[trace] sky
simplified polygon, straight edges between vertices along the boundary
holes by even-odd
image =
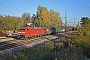
[[[67,17],[66,21],[67,19],[67,24],[72,26],[73,25],[74,25],[73,21],[74,23],[74,17],[75,19],[75,24],[79,23],[77,22],[83,17],[89,17],[90,19],[90,0],[1,0],[0,5],[0,14],[4,16],[5,15],[16,16],[20,16],[21,17],[24,12],[27,12],[31,14],[29,15],[36,14],[37,9],[38,5],[40,5],[46,7],[47,7],[48,10],[52,10],[51,9],[55,11],[60,13],[60,16],[62,19],[63,23],[65,23],[65,18],[63,18],[61,17],[65,17],[65,11],[67,11],[66,15],[67,13]]]

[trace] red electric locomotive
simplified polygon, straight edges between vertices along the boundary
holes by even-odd
[[[24,38],[37,36],[44,35],[45,34],[45,30],[44,27],[34,27],[30,22],[28,25],[27,23],[25,27],[20,27],[20,29],[18,31],[18,37],[20,38]]]
[[[21,27],[18,31],[18,37],[21,38],[31,37],[43,35],[46,34],[44,32],[44,30],[45,32],[44,27],[32,27],[26,26],[28,27]]]

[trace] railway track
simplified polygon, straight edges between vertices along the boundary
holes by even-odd
[[[0,42],[11,41],[9,40],[14,40],[14,38],[6,37],[0,37]]]
[[[6,39],[8,37],[0,37],[0,39]]]
[[[21,48],[26,47],[31,47],[37,44],[42,43],[42,42],[51,40],[60,38],[60,35],[58,34],[54,35],[51,35],[38,37],[28,39],[24,40],[13,40],[2,42],[0,42],[0,55],[1,55],[5,52],[3,51],[7,51],[11,49],[15,50],[14,48],[18,47],[20,47],[16,49],[16,50],[19,49],[21,46]],[[3,52],[3,53],[2,54],[2,52]]]
[[[23,45],[28,44],[35,42],[37,42],[45,39],[49,39],[51,37],[52,39],[53,35],[48,35],[50,36],[45,36],[33,38],[25,40],[13,40],[2,42],[0,42],[0,51],[1,51],[15,47]]]

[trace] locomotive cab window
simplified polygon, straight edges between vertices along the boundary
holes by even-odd
[[[25,30],[27,28],[21,28],[18,30]]]

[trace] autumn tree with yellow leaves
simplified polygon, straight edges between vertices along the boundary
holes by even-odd
[[[56,26],[54,27],[59,26],[60,27],[62,23],[60,16],[61,15],[57,12],[56,12],[53,10],[48,11],[47,7],[44,7],[39,5],[37,9],[37,15],[36,13],[38,21],[37,23],[41,26]]]
[[[20,17],[12,16],[9,15],[5,16],[0,15],[0,30],[14,30],[19,28],[21,24],[21,18]]]
[[[50,26],[60,27],[62,24],[61,17],[60,19],[60,14],[59,13],[54,11],[55,10],[50,10],[50,21],[51,25]]]
[[[44,26],[47,22],[48,21],[50,16],[49,13],[48,9],[45,7],[43,7],[39,5],[37,9],[37,17],[40,22],[38,23],[42,26]]]

